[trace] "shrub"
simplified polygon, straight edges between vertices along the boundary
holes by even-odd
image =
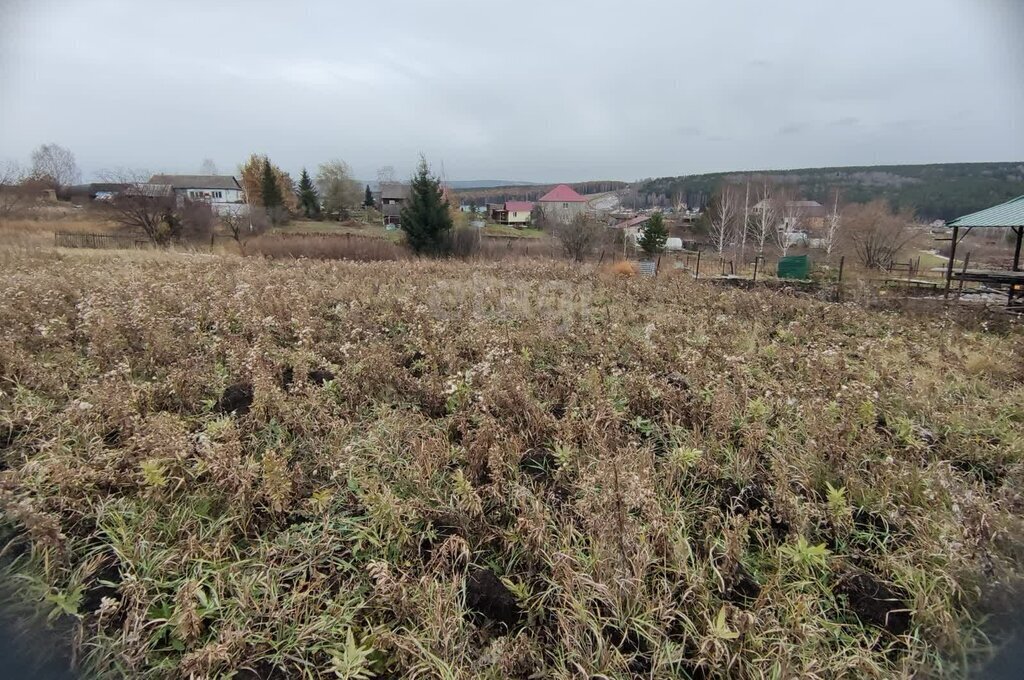
[[[606,227],[596,220],[581,214],[574,217],[569,224],[557,224],[554,228],[554,235],[561,243],[565,255],[577,262],[581,262],[592,253],[595,247],[600,243]]]
[[[621,260],[609,266],[609,271],[617,275],[625,277],[632,277],[636,275],[636,268],[629,260]]]
[[[472,228],[457,228],[452,230],[449,236],[449,242],[447,249],[450,254],[455,257],[465,259],[475,254],[479,251],[481,238],[476,229]]]

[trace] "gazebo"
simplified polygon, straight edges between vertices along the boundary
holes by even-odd
[[[1021,245],[1024,238],[1024,194],[1002,204],[957,218],[947,223],[952,229],[951,247],[946,272],[945,297],[948,298],[952,280],[975,282],[998,288],[1005,286],[1007,290],[1007,305],[1012,305],[1017,288],[1024,283],[1024,272],[1020,272]],[[957,244],[975,228],[1011,229],[1016,236],[1012,270],[968,269],[966,261],[962,271],[954,272]],[[965,229],[960,235],[961,228]]]

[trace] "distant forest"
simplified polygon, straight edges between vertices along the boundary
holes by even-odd
[[[893,208],[912,208],[919,218],[927,220],[941,219],[947,220],[997,204],[1024,193],[1024,162],[1005,163],[976,163],[815,168],[777,171],[719,173],[650,179],[639,182],[626,199],[627,204],[635,203],[645,207],[667,207],[681,201],[692,207],[705,207],[722,180],[741,183],[750,178],[768,175],[774,182],[795,185],[802,198],[828,203],[835,189],[840,189],[840,202],[866,203],[879,198],[886,199]]]
[[[552,189],[556,184],[540,185],[512,186],[466,189],[456,188],[454,192],[463,204],[471,204],[479,206],[489,203],[500,203],[511,200],[535,201]],[[568,184],[575,190],[582,195],[622,190],[628,186],[627,182],[617,181],[588,181]]]

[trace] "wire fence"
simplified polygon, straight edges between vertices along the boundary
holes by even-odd
[[[149,241],[130,236],[73,232],[54,232],[55,246],[69,248],[118,249],[142,248],[149,245]]]

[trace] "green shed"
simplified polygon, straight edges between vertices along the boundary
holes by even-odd
[[[781,258],[778,262],[777,271],[777,276],[782,279],[809,279],[810,264],[808,256],[804,255],[798,256],[789,256]]]

